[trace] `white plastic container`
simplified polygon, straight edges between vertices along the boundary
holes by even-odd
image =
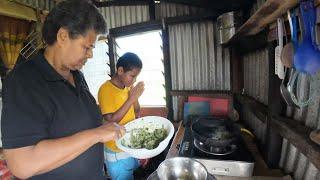
[[[123,136],[123,137],[116,141],[116,144],[118,148],[136,158],[140,159],[144,159],[151,158],[158,155],[163,151],[165,150],[174,134],[174,127],[172,123],[167,119],[162,117],[156,116],[147,116],[135,120],[125,125],[126,131],[130,131]],[[163,127],[167,130],[168,134],[166,138],[154,149],[150,150],[144,148],[140,149],[135,149],[122,145],[124,144],[128,144],[130,141],[130,136],[131,136],[130,132],[132,129],[141,128],[145,128],[143,127],[154,128],[161,128]]]

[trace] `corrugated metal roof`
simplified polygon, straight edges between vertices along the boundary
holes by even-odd
[[[149,10],[149,6],[145,5],[138,5],[136,6],[118,6],[104,7],[100,7],[99,9],[101,13],[104,17],[106,21],[108,29],[139,23],[149,21],[150,19]]]
[[[268,77],[269,68],[268,61],[269,63],[268,51],[267,47],[264,49],[258,50],[244,55],[243,60],[244,83],[244,93],[254,98],[260,102],[266,105],[268,104],[268,87],[269,75]]]
[[[160,3],[155,4],[155,16],[158,20],[163,18],[180,16],[187,15],[191,15],[198,14],[201,12],[205,12],[205,10],[206,9],[202,8],[191,6],[180,4],[164,2],[160,2]]]
[[[188,23],[173,25],[169,25],[169,34],[170,54],[172,81],[172,90],[230,90],[230,56],[229,49],[222,48],[217,42],[214,36],[215,32],[215,23],[208,21],[206,22]]]
[[[16,0],[14,1],[19,2],[27,5],[37,9],[46,10],[51,10],[55,5],[54,1],[52,0]]]

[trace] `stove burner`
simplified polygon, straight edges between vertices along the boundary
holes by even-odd
[[[205,153],[211,154],[214,155],[227,155],[232,153],[237,149],[237,145],[235,144],[231,144],[227,146],[222,147],[214,146],[210,146],[206,145],[199,141],[195,139],[194,140],[194,144],[196,148]]]

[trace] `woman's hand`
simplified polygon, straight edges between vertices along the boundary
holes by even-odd
[[[144,83],[145,82],[141,81],[139,82],[133,87],[131,89],[129,93],[129,99],[133,101],[134,102],[136,102],[140,96],[141,96],[144,91]]]
[[[96,134],[97,133],[99,140],[99,142],[103,143],[112,140],[116,140],[120,138],[125,134],[125,130],[124,126],[122,126],[116,123],[110,122],[105,122],[104,124],[99,127],[95,129]]]

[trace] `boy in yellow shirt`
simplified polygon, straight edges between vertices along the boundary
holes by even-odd
[[[116,66],[117,71],[115,75],[101,86],[98,93],[98,99],[101,111],[105,120],[109,122],[114,122],[123,125],[135,119],[137,114],[140,110],[140,106],[138,102],[138,99],[144,91],[144,82],[138,82],[136,86],[132,87],[142,68],[142,63],[139,57],[133,53],[126,53],[118,59]],[[109,174],[113,180],[128,180],[133,179],[133,171],[140,166],[139,161],[118,149],[113,140],[105,143],[105,162]]]

